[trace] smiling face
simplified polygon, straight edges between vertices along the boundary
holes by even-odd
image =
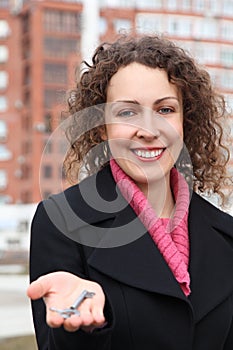
[[[103,135],[103,140],[108,139],[109,145],[112,155],[121,168],[132,178],[141,189],[148,183],[157,182],[162,179],[168,181],[170,171],[178,157],[183,145],[183,126],[182,103],[181,98],[174,84],[169,83],[166,72],[157,68],[150,68],[141,64],[135,63],[129,65],[121,68],[114,74],[109,83],[107,90],[107,103],[105,115],[106,127],[106,135]]]

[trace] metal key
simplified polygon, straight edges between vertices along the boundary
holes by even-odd
[[[70,307],[70,309],[77,309],[78,307],[82,302],[85,298],[91,298],[96,294],[93,292],[89,292],[86,290],[84,290],[80,295]]]
[[[72,316],[73,315],[80,315],[80,313],[77,309],[83,301],[83,300],[87,298],[91,298],[96,294],[93,292],[89,292],[86,290],[84,290],[70,307],[70,308],[61,309],[57,309],[53,307],[50,308],[50,310],[58,313],[65,319],[66,319]]]
[[[78,315],[79,317],[80,313],[78,310],[69,308],[65,309],[59,309],[52,307],[51,306],[50,310],[58,313],[65,319],[66,319],[72,316],[73,315]]]

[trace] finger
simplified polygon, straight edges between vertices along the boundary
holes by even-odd
[[[91,310],[92,301],[91,299],[87,299],[83,301],[83,302],[79,308],[81,324],[85,326],[88,326],[94,322],[93,316]]]
[[[78,310],[80,314],[78,315],[72,315],[69,319],[65,320],[64,324],[64,328],[68,331],[72,332],[75,331],[80,328],[85,329],[94,329],[98,324],[95,323],[91,310],[92,304],[92,300],[90,299],[85,299],[79,307]]]
[[[59,272],[53,272],[40,277],[38,279],[31,283],[27,290],[27,295],[32,299],[38,299],[45,296],[49,293],[52,292],[56,291],[60,286],[64,285],[64,278],[67,278],[68,275],[72,276],[72,274],[65,272],[61,272],[57,271]]]
[[[40,278],[30,284],[27,290],[27,295],[33,300],[38,299],[44,296],[49,289],[49,286],[46,286],[46,279],[44,282],[43,277]]]
[[[105,323],[105,317],[103,311],[103,309],[102,308],[94,307],[92,310],[93,322],[95,325],[100,326]]]
[[[68,332],[73,332],[78,330],[80,327],[82,323],[82,320],[81,320],[79,315],[72,315],[71,317],[65,320],[64,321],[63,325],[65,330],[70,331]]]
[[[100,293],[96,295],[93,298],[91,305],[91,312],[93,317],[93,321],[96,325],[100,325],[104,323],[105,322],[104,311],[103,313],[105,301],[105,297],[103,293]]]
[[[51,327],[53,328],[57,328],[61,326],[64,322],[64,318],[60,315],[56,313],[51,311],[52,310],[47,309],[46,320],[47,324]]]

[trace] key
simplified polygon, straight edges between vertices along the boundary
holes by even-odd
[[[80,295],[70,307],[70,309],[74,309],[78,308],[78,307],[82,302],[85,298],[91,298],[96,294],[93,292],[89,292],[86,290],[84,290]]]
[[[93,292],[89,292],[86,290],[84,290],[70,307],[71,308],[59,309],[56,308],[52,307],[51,306],[50,310],[59,313],[65,320],[73,315],[80,315],[80,313],[77,309],[81,304],[85,298],[91,298],[96,294]]]
[[[51,306],[50,310],[58,313],[65,319],[66,319],[70,317],[75,314],[79,316],[80,314],[80,312],[78,310],[69,308],[65,309],[59,309],[52,307]]]

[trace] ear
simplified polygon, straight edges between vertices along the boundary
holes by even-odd
[[[100,136],[102,140],[103,141],[107,141],[107,139],[108,139],[105,125],[101,125],[103,126],[100,126],[99,130],[100,132]]]

